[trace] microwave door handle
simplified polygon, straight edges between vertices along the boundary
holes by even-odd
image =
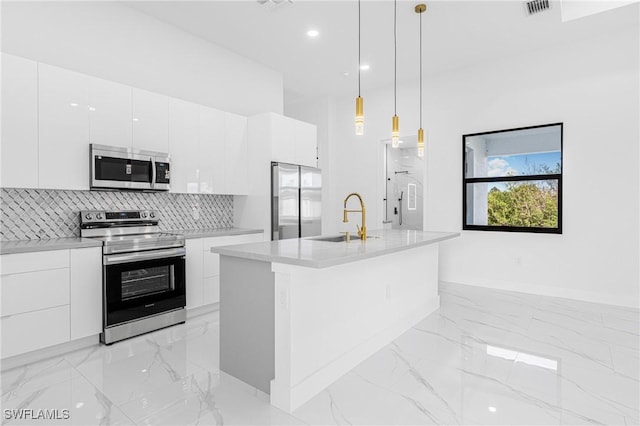
[[[153,157],[150,158],[152,174],[151,179],[151,188],[153,189],[155,185],[156,179],[156,165],[155,161]]]

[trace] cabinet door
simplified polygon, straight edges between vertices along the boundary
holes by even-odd
[[[290,163],[295,164],[296,161],[294,144],[295,138],[294,125],[293,127],[294,120],[287,117],[275,114],[271,114],[271,135],[272,147],[271,160],[273,161]]]
[[[89,121],[90,143],[132,148],[132,89],[128,86],[92,77],[89,77]]]
[[[220,275],[206,278],[203,281],[203,300],[204,304],[209,304],[216,303],[220,301]]]
[[[39,141],[38,164],[40,188],[84,190],[89,190],[89,121],[88,98],[88,77],[78,73],[39,63]]]
[[[187,253],[186,260],[186,304],[188,309],[194,308],[203,305],[203,239],[188,239],[185,244]]]
[[[8,316],[47,308],[69,304],[69,268],[58,269],[19,273],[0,276],[0,316]]]
[[[169,151],[168,136],[168,97],[166,96],[134,88],[132,91],[133,133],[133,149],[154,151],[165,153]]]
[[[294,146],[296,161],[297,164],[313,167],[317,167],[317,129],[315,125],[300,121],[296,121],[293,123],[294,131]]]
[[[171,181],[171,192],[182,193],[197,193],[199,189],[199,163],[200,159],[199,144],[199,119],[200,109],[199,105],[177,99],[169,98],[169,151],[172,160]]]
[[[226,113],[225,118],[225,184],[226,188],[225,193],[239,195],[246,195],[248,192],[247,175],[247,154],[247,118],[236,114]]]
[[[200,131],[200,193],[221,194],[225,193],[225,164],[228,162],[225,156],[225,112],[216,109],[202,106],[200,108],[200,121],[199,125]]]
[[[203,243],[202,247],[204,251],[203,262],[203,304],[217,303],[220,299],[219,293],[220,287],[220,276],[219,255],[211,252],[211,247],[240,244],[263,241],[263,233],[248,234],[232,236],[210,237],[202,239]]]
[[[37,188],[38,184],[38,66],[36,62],[3,53],[2,57],[1,82],[2,86],[1,107],[1,137],[2,141],[1,154],[1,183],[2,187]]]
[[[99,334],[102,330],[102,250],[99,246],[90,248],[70,249],[70,339],[76,339]]]
[[[0,318],[1,335],[0,356],[4,358],[62,343],[69,341],[69,305],[67,305]]]

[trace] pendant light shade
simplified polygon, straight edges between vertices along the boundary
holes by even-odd
[[[392,147],[394,148],[398,148],[399,146],[399,117],[395,114],[392,118]]]
[[[426,10],[426,4],[419,4],[415,6],[415,12],[418,13],[420,18],[419,23],[419,71],[420,101],[419,105],[420,105],[419,117],[420,127],[418,130],[417,146],[418,150],[418,156],[423,158],[424,154],[424,131],[422,127],[422,114],[423,116],[422,107],[422,46],[422,15]]]
[[[363,99],[360,95],[356,99],[356,104],[355,125],[355,129],[356,135],[364,135],[364,122],[363,103]]]
[[[356,99],[355,128],[356,135],[364,135],[364,114],[363,99],[361,96],[361,28],[361,10],[360,8],[361,4],[360,0],[358,0],[358,96]]]
[[[392,148],[399,148],[399,118],[397,114],[397,0],[394,0],[394,115],[392,118]]]

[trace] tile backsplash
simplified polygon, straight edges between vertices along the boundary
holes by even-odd
[[[0,214],[0,239],[7,240],[43,239],[67,237],[78,237],[80,233],[79,212],[83,210],[156,210],[160,212],[160,226],[162,230],[216,229],[229,228],[233,226],[233,195],[154,193],[118,191],[85,191],[0,188],[1,193]]]

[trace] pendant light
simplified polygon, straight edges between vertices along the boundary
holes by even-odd
[[[399,118],[397,114],[397,0],[394,0],[394,115],[392,118],[392,148],[399,148]]]
[[[419,111],[419,118],[420,128],[418,129],[418,133],[417,148],[419,157],[424,157],[424,131],[422,127],[422,96],[423,92],[422,83],[422,15],[426,10],[426,4],[419,4],[415,6],[415,12],[419,14],[419,73],[419,90],[420,94]]]
[[[358,0],[358,96],[356,99],[355,129],[356,135],[364,135],[364,122],[363,103],[363,99],[360,92],[361,86],[361,6],[361,2],[362,1]]]

